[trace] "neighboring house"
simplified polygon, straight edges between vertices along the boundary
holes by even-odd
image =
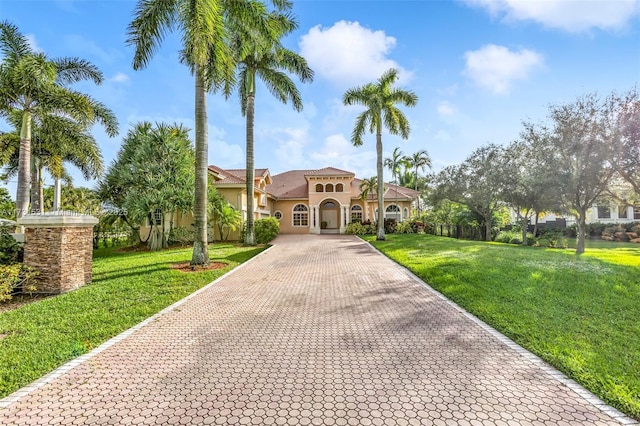
[[[271,176],[268,169],[255,169],[254,219],[274,216],[280,223],[280,232],[284,234],[303,234],[344,233],[347,225],[353,221],[375,221],[377,216],[377,194],[370,194],[365,201],[361,199],[360,181],[352,172],[327,167],[319,170],[294,170]],[[218,193],[242,214],[244,221],[247,216],[246,169],[225,169],[212,165],[208,169]],[[385,218],[394,218],[400,222],[411,217],[413,204],[419,195],[418,191],[385,183],[386,192],[384,196]],[[165,229],[168,229],[172,220],[174,226],[192,227],[193,220],[191,214],[178,214],[171,218],[163,217],[162,212],[156,212],[156,223],[164,222]],[[141,234],[146,236],[149,231],[148,221],[140,230]],[[219,236],[216,229],[210,228],[210,236],[217,240]],[[238,240],[240,235],[238,230],[228,237],[232,240]]]
[[[613,202],[609,204],[603,203],[593,206],[587,210],[586,223],[607,223],[616,224],[621,223],[636,222],[640,221],[640,205],[635,206],[625,205],[618,205]],[[564,217],[553,213],[544,213],[539,220],[540,224],[556,221],[558,219],[565,219],[568,226],[576,223],[576,219],[573,215]],[[512,217],[515,222],[515,213],[512,213]],[[535,220],[532,217],[531,224]]]

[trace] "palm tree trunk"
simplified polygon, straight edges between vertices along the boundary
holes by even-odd
[[[193,251],[191,263],[191,266],[205,266],[209,264],[207,227],[207,182],[208,142],[207,127],[206,94],[203,72],[200,66],[196,66],[195,79],[195,179],[194,202],[194,226],[195,230]]]
[[[254,121],[255,93],[251,87],[247,96],[246,115],[246,179],[247,201],[247,211],[245,239],[244,244],[250,246],[255,246],[254,213],[254,179],[255,175],[254,166]]]
[[[385,240],[384,219],[384,191],[383,168],[383,152],[381,132],[380,129],[376,135],[377,168],[378,192],[378,207],[377,230],[377,240]]]
[[[20,140],[20,144],[18,166],[18,179],[16,201],[16,217],[20,218],[28,213],[29,205],[29,189],[31,178],[31,113],[27,111],[23,112]],[[24,231],[22,226],[20,232]]]
[[[38,158],[32,154],[31,157],[31,191],[30,196],[31,210],[32,212],[41,213],[41,206],[39,201],[40,183],[40,178],[39,174],[40,170]]]
[[[53,206],[53,210],[56,211],[60,210],[61,192],[61,179],[58,177],[55,178],[54,193]]]

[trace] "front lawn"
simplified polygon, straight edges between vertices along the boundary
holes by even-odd
[[[375,241],[375,237],[366,238],[378,249],[419,276],[432,287],[580,383],[604,400],[633,417],[640,420],[640,246],[629,244],[610,246],[588,247],[585,254],[576,257],[573,250],[548,249],[452,239],[427,235],[406,234],[402,235],[387,235],[387,241]]]
[[[155,252],[118,252],[114,248],[94,251],[93,280],[91,284],[72,292],[31,303],[11,311],[0,313],[0,397],[6,396],[68,361],[93,349],[112,337],[129,328],[197,290],[260,252],[263,248],[242,247],[229,244],[216,244],[209,247],[211,261],[227,263],[227,267],[218,270],[186,273],[170,268],[173,263],[187,262],[191,259],[192,249],[174,249]]]

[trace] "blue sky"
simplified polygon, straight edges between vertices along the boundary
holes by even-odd
[[[432,157],[434,170],[463,161],[475,148],[488,143],[506,144],[518,137],[523,121],[544,122],[550,104],[569,102],[583,94],[596,92],[602,95],[629,90],[640,81],[640,0],[578,0],[342,1],[304,0],[293,2],[300,28],[285,40],[286,46],[304,56],[316,73],[313,84],[299,84],[305,107],[301,114],[278,102],[262,87],[258,88],[256,104],[256,167],[268,167],[273,174],[292,169],[314,169],[330,166],[353,171],[361,178],[375,175],[375,137],[368,134],[362,147],[352,147],[350,137],[354,120],[361,107],[344,107],[340,101],[346,89],[376,80],[389,67],[399,68],[401,77],[398,86],[415,91],[419,98],[418,106],[404,110],[413,128],[409,140],[383,134],[385,158],[398,146],[406,155],[425,148]],[[0,0],[0,19],[14,23],[40,49],[52,57],[75,56],[91,61],[103,71],[106,80],[100,87],[84,83],[76,86],[112,108],[120,123],[120,136],[110,139],[97,127],[93,132],[101,147],[106,166],[113,160],[126,132],[140,120],[175,122],[194,128],[193,81],[186,67],[178,63],[179,35],[169,35],[146,69],[136,72],[131,67],[133,48],[125,45],[126,31],[135,6],[135,0]],[[237,96],[226,100],[219,94],[208,95],[209,163],[225,168],[244,168],[245,130]],[[93,186],[72,169],[75,186]],[[6,184],[15,198],[15,182]],[[0,131],[9,129],[0,119]]]

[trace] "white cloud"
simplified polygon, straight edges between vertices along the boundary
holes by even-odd
[[[534,51],[526,49],[521,49],[518,51],[511,51],[506,47],[489,44],[475,51],[469,51],[465,53],[466,63],[465,74],[471,78],[474,82],[480,86],[488,89],[497,94],[501,94],[508,93],[513,83],[518,80],[525,80],[534,69],[541,67],[544,63],[543,56]]]
[[[64,40],[66,47],[80,57],[89,56],[89,60],[94,61],[96,58],[104,63],[111,64],[123,56],[122,52],[112,48],[105,49],[95,42],[80,35],[67,35]]]
[[[43,50],[38,44],[36,40],[36,38],[34,34],[25,34],[25,38],[26,38],[29,45],[32,50],[39,53],[43,52]]]
[[[310,164],[306,158],[306,148],[309,138],[307,128],[276,128],[265,131],[262,136],[265,138],[265,145],[276,145],[277,147],[274,152],[278,162],[278,168],[270,171],[277,173],[289,169],[304,169]]]
[[[456,114],[457,110],[456,109],[453,105],[446,101],[442,101],[438,104],[437,108],[437,112],[440,117],[443,118],[449,117]]]
[[[327,28],[318,25],[310,29],[308,33],[302,36],[299,42],[301,53],[318,75],[339,86],[361,85],[377,79],[389,68],[396,68],[399,72],[399,83],[405,82],[410,79],[411,73],[405,70],[395,61],[386,57],[396,45],[396,38],[387,35],[381,30],[376,31],[363,27],[357,22],[340,21]]]
[[[581,32],[596,28],[604,30],[618,30],[625,27],[632,18],[640,13],[640,3],[636,0],[585,0],[581,1],[569,0],[526,1],[518,0],[463,0],[468,4],[487,9],[493,16],[500,17],[506,21],[534,21],[550,28],[555,28],[570,32]]]
[[[109,79],[109,81],[117,83],[124,83],[129,81],[130,79],[128,75],[124,73],[120,72],[119,72]]]
[[[376,161],[376,155],[375,150],[367,149],[367,147],[354,147],[341,133],[328,136],[320,150],[311,153],[310,157],[313,161],[315,166],[319,168],[326,167],[334,167],[353,172],[360,178],[369,177],[375,175],[376,171],[375,167]]]

